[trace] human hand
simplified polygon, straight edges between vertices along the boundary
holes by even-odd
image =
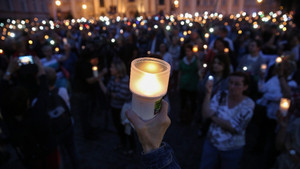
[[[277,121],[280,127],[286,128],[288,124],[288,118],[284,116],[283,115],[280,111],[279,109],[276,114],[277,118]]]
[[[152,119],[145,121],[140,118],[136,113],[131,110],[127,111],[126,115],[129,120],[133,125],[138,135],[139,139],[140,142],[143,148],[144,153],[147,153],[160,147],[162,140],[167,129],[170,126],[171,122],[170,118],[169,118],[167,113],[168,111],[168,104],[167,102],[163,100],[162,103],[162,107],[159,113]]]
[[[205,85],[207,94],[210,94],[211,93],[213,88],[213,83],[215,83],[211,80],[207,80],[206,84]]]

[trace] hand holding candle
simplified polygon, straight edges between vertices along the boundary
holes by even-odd
[[[267,68],[267,64],[262,64],[261,67],[261,72],[264,73],[265,73]]]
[[[98,77],[99,73],[98,75],[98,67],[97,66],[93,66],[92,68],[93,72],[93,76],[96,77]]]
[[[285,98],[281,98],[280,103],[280,112],[281,112],[283,117],[286,117],[288,110],[290,106],[290,99]]]

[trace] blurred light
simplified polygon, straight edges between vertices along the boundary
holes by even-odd
[[[243,68],[243,71],[247,71],[248,69],[245,65]]]
[[[207,38],[209,38],[210,34],[209,36],[209,33],[205,33],[204,37]]]
[[[189,23],[189,26],[192,27],[193,25],[193,23]]]
[[[207,64],[205,63],[203,63],[203,68],[206,68],[207,66]]]
[[[4,53],[3,49],[0,49],[0,54],[3,54]]]
[[[189,29],[187,33],[190,34],[193,32],[190,30]]]
[[[92,36],[92,33],[90,32],[88,32],[88,36]]]
[[[185,36],[187,36],[187,31],[184,31],[183,34]]]
[[[183,21],[181,21],[180,24],[183,25],[186,23]]]
[[[13,38],[15,38],[15,33],[11,32],[9,36]]]
[[[180,42],[184,42],[184,38],[182,36],[180,39]]]
[[[43,37],[47,40],[50,38],[48,37],[50,36],[46,35]]]
[[[224,53],[229,53],[229,48],[225,48],[224,51]]]
[[[83,10],[87,9],[87,5],[86,4],[82,4],[82,9],[85,9]]]
[[[56,0],[55,2],[56,6],[61,6],[61,1],[60,0]]]
[[[154,29],[158,29],[158,25],[154,25]]]
[[[242,30],[240,30],[239,29],[238,34],[242,34]]]
[[[11,23],[13,24],[16,24],[16,21],[14,20],[13,19]]]
[[[257,3],[262,3],[264,1],[262,0],[257,0]]]
[[[285,28],[284,26],[282,30],[285,32],[287,30],[286,26]]]
[[[116,40],[113,38],[111,40],[112,43],[115,43]]]
[[[32,40],[28,40],[28,44],[31,45],[33,44],[33,41]]]
[[[205,50],[209,47],[205,44],[204,43],[203,47]]]
[[[22,25],[20,24],[19,23],[17,27],[19,28],[17,29],[22,29]]]
[[[55,41],[54,40],[50,40],[50,44],[53,45],[55,44]]]
[[[44,30],[44,27],[42,26],[39,27],[40,30]]]
[[[215,32],[214,31],[214,28],[210,28],[209,31],[211,33]]]
[[[120,34],[123,34],[124,33],[123,29],[120,29]]]
[[[168,24],[166,27],[166,31],[167,29],[169,31],[171,28]]]

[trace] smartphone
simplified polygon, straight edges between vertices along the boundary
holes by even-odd
[[[33,59],[34,58],[30,55],[25,55],[27,56],[19,56],[18,62],[19,66],[30,64],[34,64]]]

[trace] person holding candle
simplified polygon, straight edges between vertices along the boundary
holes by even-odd
[[[193,46],[189,44],[185,46],[185,52],[186,56],[181,60],[179,67],[179,79],[180,101],[181,106],[180,113],[180,122],[184,123],[185,124],[189,124],[193,118],[196,108],[196,95],[198,79],[198,73],[197,75],[198,70],[197,59],[192,50]]]
[[[300,128],[300,99],[298,98],[293,98],[294,101],[290,108],[287,116],[283,116],[280,112],[277,113],[278,121],[277,119],[279,129],[277,133],[275,143],[276,147],[280,152],[279,156],[277,158],[276,162],[274,166],[274,169],[293,169],[300,168],[300,141],[299,136]]]
[[[240,72],[229,74],[228,92],[226,92],[225,96],[218,92],[211,100],[213,85],[213,81],[207,81],[206,86],[206,94],[202,109],[203,117],[211,119],[213,121],[210,125],[206,140],[204,142],[200,169],[213,169],[219,162],[222,169],[237,169],[243,153],[243,148],[245,144],[245,136],[246,128],[253,114],[253,110],[255,105],[251,99],[244,94],[248,88],[249,82],[249,78],[247,74]]]
[[[120,143],[120,145],[116,146],[115,149],[124,149],[123,152],[125,154],[132,154],[135,148],[135,144],[133,134],[127,135],[125,133],[125,127],[122,125],[121,120],[121,110],[125,102],[130,102],[131,98],[131,93],[129,89],[129,77],[126,72],[126,67],[124,63],[120,60],[117,60],[113,61],[110,67],[110,73],[111,77],[106,87],[101,79],[99,82],[99,86],[100,85],[102,91],[110,97],[110,101],[111,113],[113,121],[113,123],[117,131],[119,137]],[[106,73],[108,71],[104,69],[103,71],[102,69],[102,74]],[[129,148],[127,148],[127,143],[129,143]]]

